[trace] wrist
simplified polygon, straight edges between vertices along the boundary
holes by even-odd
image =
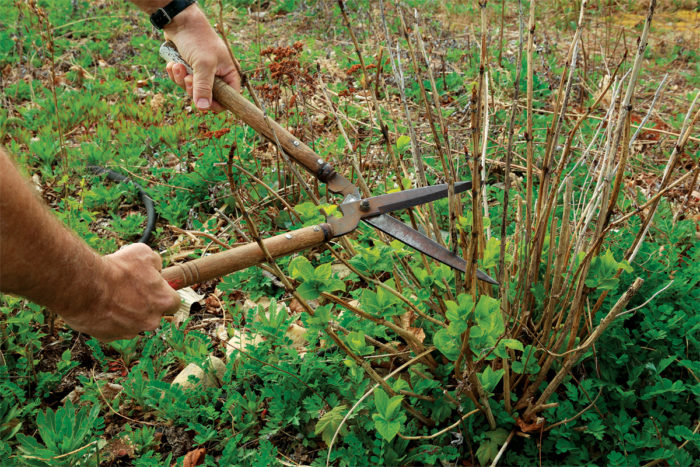
[[[65,320],[73,325],[100,319],[95,315],[94,310],[103,310],[105,304],[111,300],[112,289],[110,285],[115,275],[114,268],[105,258],[90,249],[86,249],[81,256],[80,266],[68,269],[73,273],[66,277],[68,286],[61,289],[62,291],[56,296],[54,305],[49,304],[48,308],[58,312]]]

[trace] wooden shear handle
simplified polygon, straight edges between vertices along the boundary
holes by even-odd
[[[225,251],[166,268],[161,273],[163,278],[176,290],[198,283],[217,278],[249,267],[263,262],[267,259],[257,242],[252,242],[247,244]],[[265,239],[263,243],[270,254],[274,258],[281,257],[319,245],[324,243],[334,236],[330,225],[324,223],[289,232]]]
[[[273,120],[265,116],[263,112],[217,76],[214,81],[213,90],[214,99],[219,102],[222,106],[236,115],[257,132],[262,135],[274,144],[278,141],[283,150],[322,182],[326,182],[333,173],[332,167],[321,158],[309,147]]]
[[[350,182],[337,174],[332,166],[321,158],[309,147],[273,120],[266,116],[263,112],[226,83],[220,78],[216,77],[213,86],[213,96],[222,106],[236,115],[252,128],[274,144],[279,144],[284,152],[322,182],[327,184],[329,192],[346,194],[353,193],[357,190]],[[183,59],[172,42],[168,41],[160,46],[160,55],[169,62],[176,62],[185,65],[191,74],[192,69]]]

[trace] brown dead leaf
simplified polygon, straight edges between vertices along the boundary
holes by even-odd
[[[296,298],[294,298],[289,305],[289,308],[292,313],[296,315],[301,313],[305,311],[305,309],[301,304]]]
[[[194,467],[199,465],[203,463],[206,456],[206,448],[198,448],[187,453],[183,460],[183,467]]]
[[[160,111],[163,108],[164,100],[162,93],[156,93],[152,98],[150,102],[150,105],[153,111],[156,112]]]
[[[90,80],[94,80],[96,78],[84,68],[77,64],[75,64],[70,67],[70,70],[76,72],[76,74],[81,82],[84,79]]]
[[[180,162],[179,158],[173,153],[171,152],[167,152],[164,157],[166,167],[167,166],[173,168],[177,166]]]
[[[123,438],[114,438],[109,441],[108,442],[105,450],[108,454],[108,458],[113,460],[124,457],[133,458],[135,453],[134,447],[132,443],[127,436]]]
[[[65,86],[67,82],[66,73],[61,73],[63,74],[59,74],[55,75],[54,80],[54,85],[61,86]]]
[[[212,295],[209,295],[205,300],[205,305],[208,311],[211,312],[217,312],[221,306],[221,302],[220,301],[216,296]]]
[[[535,422],[531,423],[527,423],[520,417],[516,419],[516,423],[520,429],[524,433],[528,433],[539,432],[542,428],[544,424],[545,419],[541,417],[536,418]]]
[[[422,343],[425,339],[425,333],[423,329],[421,328],[411,327],[407,327],[408,331],[412,333],[418,340],[418,341]]]

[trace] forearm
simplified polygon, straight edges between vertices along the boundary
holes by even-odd
[[[63,226],[36,196],[33,190],[17,171],[6,153],[0,147],[0,291],[21,295],[49,308],[65,310],[64,313],[70,314],[72,310],[80,310],[88,302],[106,294],[105,286],[95,279],[104,277],[106,267],[101,257],[93,251],[81,240]]]

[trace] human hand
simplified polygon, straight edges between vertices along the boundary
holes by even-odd
[[[56,310],[73,329],[83,332],[103,341],[131,338],[143,331],[153,330],[159,326],[162,315],[172,313],[178,309],[180,302],[179,296],[160,275],[162,265],[160,256],[144,244],[131,244],[112,254],[102,257],[102,271],[95,279],[94,289],[102,291],[97,298],[82,304],[82,309],[66,312]]]
[[[174,18],[172,22],[165,27],[166,38],[174,42],[181,56],[192,67],[194,74],[189,76],[184,65],[171,62],[167,64],[166,71],[171,79],[192,97],[198,109],[219,112],[224,108],[212,98],[213,77],[218,76],[239,92],[241,88],[241,80],[234,65],[226,45],[214,30],[201,10],[196,5],[192,5]]]

